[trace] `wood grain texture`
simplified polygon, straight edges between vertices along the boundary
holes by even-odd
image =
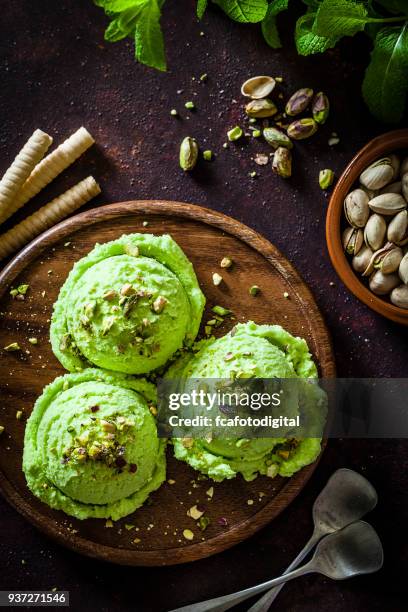
[[[326,219],[326,237],[328,250],[333,266],[343,282],[354,295],[373,310],[391,320],[404,325],[408,325],[408,311],[393,305],[388,299],[377,296],[369,290],[368,286],[361,281],[361,277],[352,269],[349,258],[345,255],[342,243],[342,231],[347,224],[344,219],[343,208],[344,199],[353,188],[363,170],[376,160],[390,153],[397,152],[402,149],[408,149],[408,129],[402,129],[386,133],[370,141],[355,155],[342,174],[331,196]]]
[[[221,304],[232,308],[238,321],[253,320],[258,323],[280,323],[291,333],[306,338],[323,377],[335,376],[335,368],[329,334],[311,293],[294,269],[275,247],[257,233],[229,217],[194,205],[168,201],[133,201],[101,207],[82,213],[59,224],[36,239],[14,258],[0,275],[0,309],[1,313],[0,348],[17,340],[24,351],[13,353],[1,351],[0,368],[0,385],[2,392],[0,423],[6,427],[0,441],[0,490],[16,509],[41,530],[64,545],[89,556],[127,565],[163,565],[181,563],[205,557],[225,549],[256,532],[286,508],[309,479],[318,462],[307,467],[290,479],[261,477],[248,484],[241,477],[221,483],[197,479],[198,474],[186,465],[173,459],[170,446],[168,450],[168,478],[175,480],[175,484],[165,483],[151,498],[151,503],[109,528],[100,520],[77,521],[49,508],[33,497],[26,487],[21,465],[25,421],[36,398],[44,386],[64,371],[51,352],[48,338],[49,318],[60,287],[74,263],[88,252],[96,242],[104,242],[129,232],[170,233],[194,264],[200,284],[207,297],[207,315],[214,304]],[[203,504],[212,524],[202,533],[185,513],[195,503]],[[233,258],[234,268],[222,272],[225,281],[218,288],[212,284],[212,272],[220,271],[219,262],[225,254]],[[24,301],[12,300],[8,288],[23,283],[31,285]],[[193,529],[195,537],[191,543],[184,540],[181,532],[186,528]],[[255,298],[248,295],[248,288],[254,284],[261,286],[261,294]],[[14,417],[17,410],[24,410],[24,418],[20,422]],[[214,485],[214,496],[210,501],[205,491]],[[38,345],[31,346],[28,337],[38,337]],[[219,335],[225,334],[231,326],[218,328]],[[220,517],[228,520],[228,526],[220,525]],[[142,541],[133,544],[135,537]]]

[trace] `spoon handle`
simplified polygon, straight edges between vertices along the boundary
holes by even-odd
[[[291,572],[279,577],[249,588],[227,595],[194,604],[187,605],[170,612],[225,612],[239,603],[257,594],[262,593],[270,588],[278,585],[311,572],[316,571],[311,561],[305,565]]]
[[[269,609],[272,603],[276,598],[283,587],[285,583],[281,583],[280,585],[272,588],[264,595],[249,608],[248,612],[267,612]],[[282,575],[285,575],[295,569],[307,555],[315,546],[323,535],[315,529],[311,537],[304,547],[288,567]]]

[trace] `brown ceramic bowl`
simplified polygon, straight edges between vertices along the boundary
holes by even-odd
[[[343,250],[341,234],[344,221],[343,212],[343,203],[346,196],[356,183],[361,172],[375,160],[387,154],[403,149],[408,150],[408,129],[401,129],[384,134],[372,140],[359,151],[347,166],[336,185],[331,197],[326,218],[326,237],[329,254],[333,265],[338,275],[350,291],[359,299],[373,310],[387,318],[404,325],[408,325],[408,310],[395,306],[386,300],[373,294],[354,271],[349,260]]]

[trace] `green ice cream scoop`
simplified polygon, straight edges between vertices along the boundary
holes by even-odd
[[[131,513],[143,504],[151,492],[157,489],[165,479],[165,441],[158,439],[155,420],[149,409],[149,404],[155,400],[155,387],[144,380],[90,368],[78,373],[69,374],[58,378],[45,388],[42,394],[37,400],[26,426],[23,459],[23,469],[30,490],[45,503],[80,519],[91,518],[111,518],[116,520]]]
[[[296,394],[299,408],[305,417],[323,423],[326,415],[326,403],[324,393],[311,379],[317,377],[317,370],[305,341],[290,334],[279,325],[258,325],[252,322],[236,325],[230,333],[219,339],[203,340],[195,345],[194,352],[186,353],[169,368],[166,377],[183,380],[201,378],[212,379],[261,378],[296,379]],[[251,480],[261,473],[271,477],[278,475],[289,476],[316,459],[320,451],[320,438],[295,439],[277,438],[228,439],[217,437],[211,439],[173,439],[175,456],[191,465],[195,469],[218,481],[234,477],[240,472],[246,480]]]
[[[200,289],[191,263],[170,235],[156,236],[149,234],[129,234],[111,242],[96,246],[90,253],[75,264],[62,288],[55,304],[51,322],[50,335],[53,352],[67,370],[76,371],[94,365],[110,370],[131,374],[144,374],[164,365],[173,354],[184,345],[190,345],[197,335],[205,302],[204,296]]]

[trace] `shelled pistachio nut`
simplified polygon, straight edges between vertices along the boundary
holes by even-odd
[[[303,112],[307,108],[311,101],[313,97],[313,90],[310,88],[301,88],[294,93],[289,99],[285,107],[285,111],[286,115],[290,116],[294,116]]]
[[[241,92],[243,96],[248,97],[252,99],[261,99],[266,97],[272,92],[275,87],[276,83],[275,79],[269,76],[257,76],[249,79],[244,82],[241,88]]]
[[[370,209],[376,213],[387,215],[394,215],[403,210],[407,208],[407,203],[402,195],[393,193],[385,193],[380,195],[379,195],[369,201],[369,205]]]
[[[401,184],[403,197],[404,197],[407,202],[408,200],[408,172],[402,176]]]
[[[317,124],[313,118],[309,117],[293,121],[287,128],[287,133],[290,138],[297,140],[302,140],[311,137],[316,132],[318,128]]]
[[[376,161],[365,169],[360,176],[360,183],[369,189],[377,190],[383,187],[393,179],[394,173],[394,169],[392,165],[390,157],[386,157]]]
[[[363,274],[368,267],[372,257],[373,253],[371,249],[364,244],[358,253],[358,254],[353,257],[352,264],[353,269],[357,272]]]
[[[391,293],[390,298],[392,304],[401,308],[408,309],[408,285],[402,284],[394,289]]]
[[[373,194],[371,198],[370,199],[374,198],[376,196],[374,195],[379,195],[387,193],[394,193],[401,194],[402,192],[402,181],[396,181],[394,182],[389,184],[385,186],[380,190],[378,194]]]
[[[289,137],[283,132],[273,127],[266,127],[263,131],[263,135],[267,143],[276,149],[280,147],[284,147],[289,149],[293,149],[293,144]]]
[[[333,184],[334,178],[334,174],[333,170],[329,169],[324,169],[319,172],[319,185],[321,189],[326,190]]]
[[[396,246],[391,243],[387,243],[383,248],[377,251],[374,255],[373,268],[380,270],[384,274],[389,274],[394,272],[398,270],[401,261],[403,257],[402,249]]]
[[[318,92],[315,96],[312,102],[312,114],[315,121],[319,124],[324,124],[329,114],[330,106],[328,98],[323,92]]]
[[[408,226],[408,214],[407,210],[402,210],[391,220],[388,226],[387,231],[387,237],[388,241],[398,244],[403,241],[407,234]]]
[[[366,193],[361,189],[355,189],[347,195],[344,201],[344,211],[346,219],[352,227],[359,228],[364,227],[368,220],[370,211],[369,208],[369,199]]]
[[[395,273],[387,274],[383,274],[382,270],[376,270],[370,277],[369,284],[370,290],[377,295],[386,295],[392,291],[396,287],[400,284],[400,280],[399,276]]]
[[[374,214],[370,216],[364,229],[364,240],[367,246],[368,246],[374,251],[376,251],[382,247],[384,243],[387,229],[385,220],[380,214]]]
[[[345,251],[349,254],[353,255],[357,255],[363,245],[364,241],[363,230],[349,227],[344,230],[343,235],[343,247]]]
[[[272,165],[272,169],[275,173],[284,178],[289,178],[292,173],[292,158],[291,151],[284,147],[279,147],[274,154]]]
[[[277,113],[277,108],[273,101],[267,98],[263,99],[253,100],[245,106],[245,110],[246,114],[250,117],[257,118],[265,118],[273,116]]]
[[[198,147],[197,143],[195,139],[190,137],[185,137],[182,142],[180,148],[179,161],[181,169],[185,171],[189,171],[193,169],[197,163],[198,157]]]
[[[404,284],[408,284],[408,253],[406,253],[402,259],[400,263],[398,271],[400,279]]]

